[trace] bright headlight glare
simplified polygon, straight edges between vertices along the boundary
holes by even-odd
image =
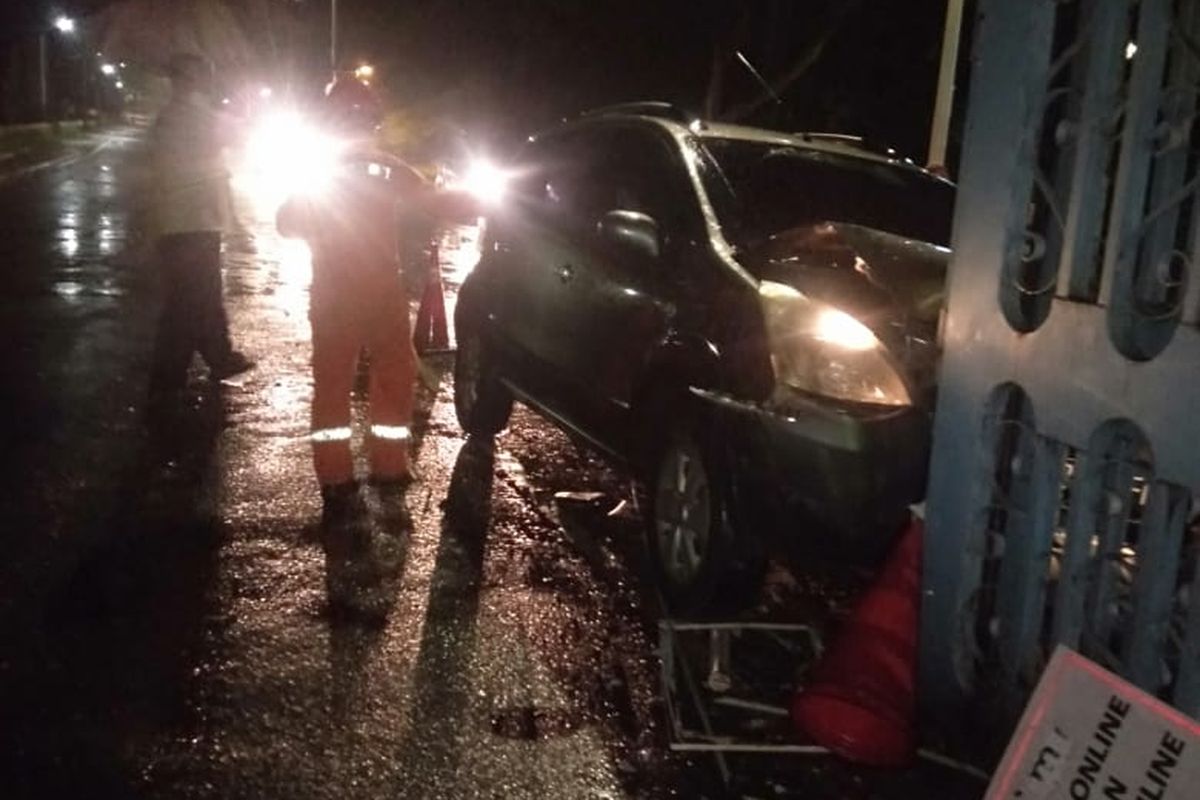
[[[867,326],[846,312],[810,298],[790,286],[765,280],[759,289],[777,384],[781,392],[801,392],[845,401],[894,406],[911,405],[911,398],[903,379],[891,361],[885,348]]]
[[[273,195],[284,197],[299,193],[311,194],[323,192],[332,181],[336,171],[341,146],[339,142],[305,121],[298,113],[281,112],[264,118],[251,134],[247,142],[245,154],[246,171],[258,189]]]
[[[461,187],[482,201],[489,204],[499,202],[506,195],[510,177],[508,173],[486,160],[479,159],[472,162],[461,183]]]

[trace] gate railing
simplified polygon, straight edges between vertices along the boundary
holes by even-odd
[[[1200,0],[980,0],[958,203],[928,509],[921,664],[926,709],[948,721],[984,706],[1013,721],[1055,645],[1065,643],[1192,715],[1200,714],[1200,531],[1192,516],[1200,483],[1200,139],[1196,122],[1200,89]]]

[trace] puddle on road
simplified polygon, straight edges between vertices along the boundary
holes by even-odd
[[[85,291],[85,286],[78,282],[68,281],[64,281],[55,284],[53,288],[54,293],[61,297],[68,298],[76,297]]]

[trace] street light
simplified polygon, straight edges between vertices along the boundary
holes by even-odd
[[[48,115],[48,90],[47,67],[47,33],[44,29],[39,35],[39,72],[41,116],[44,121]],[[65,15],[59,15],[52,22],[52,29],[65,36],[73,34],[76,29],[75,20]]]
[[[366,81],[374,77],[375,71],[373,66],[369,64],[362,64],[355,69],[355,77],[362,81]]]
[[[116,73],[117,69],[114,65],[109,63],[101,64],[100,71],[106,76],[111,76]]]

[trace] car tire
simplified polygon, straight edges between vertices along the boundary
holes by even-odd
[[[504,430],[512,413],[513,399],[512,394],[498,379],[493,361],[485,341],[478,332],[462,331],[459,336],[454,369],[454,398],[456,414],[461,427],[468,435],[490,437]]]
[[[644,488],[648,500],[646,522],[647,543],[656,578],[670,612],[686,615],[740,609],[757,597],[768,560],[760,543],[748,541],[749,531],[738,532],[734,482],[717,447],[705,446],[691,428],[679,428],[665,439],[650,462]]]

